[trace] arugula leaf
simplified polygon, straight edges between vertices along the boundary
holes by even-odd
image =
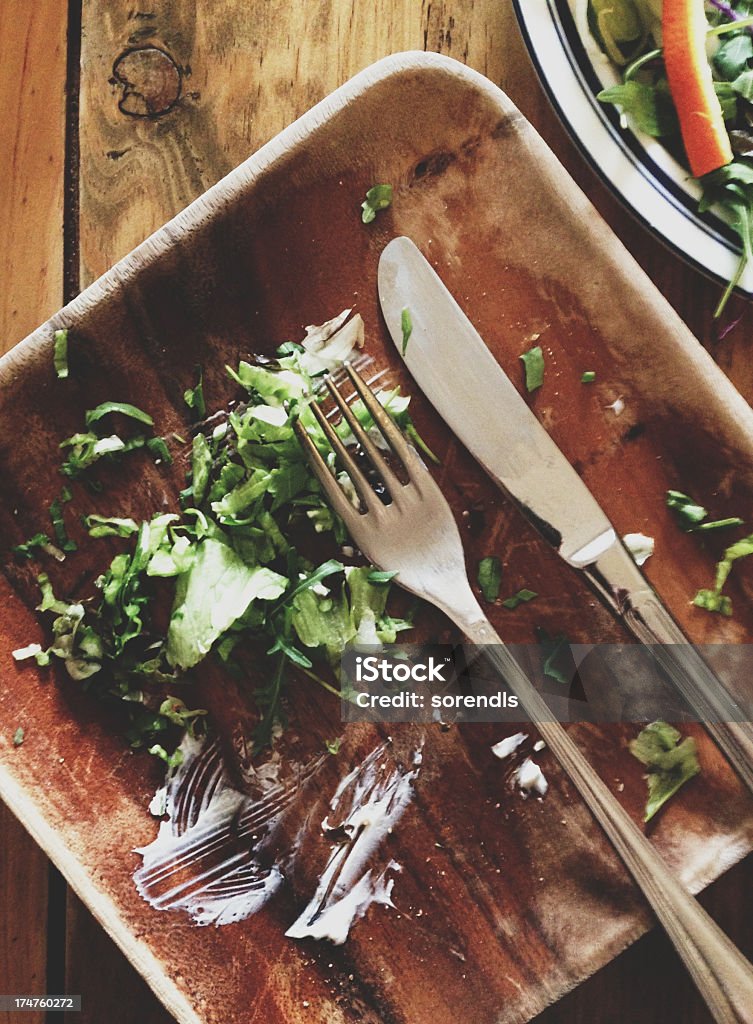
[[[615,104],[637,129],[653,137],[664,137],[676,135],[679,129],[676,115],[664,80],[662,84],[652,84],[635,79],[631,79],[623,83],[612,86],[598,93],[597,98],[600,102]]]
[[[402,345],[402,355],[405,356],[409,340],[411,336],[413,328],[412,325],[412,317],[408,308],[403,308],[401,315]]]
[[[391,184],[377,184],[367,191],[365,200],[362,204],[362,221],[365,225],[371,222],[376,218],[376,213],[390,206],[393,196],[393,189]]]
[[[647,769],[648,797],[645,810],[644,822],[648,822],[667,801],[690,779],[700,772],[695,740],[688,736],[680,743],[680,733],[672,726],[660,720],[647,725],[636,739],[630,741],[629,750]]]
[[[516,608],[522,603],[526,603],[536,598],[538,594],[524,587],[510,597],[506,598],[502,603],[503,607],[512,610]]]
[[[118,413],[149,426],[153,426],[153,420],[151,416],[129,403],[110,401],[101,404],[93,409],[86,412],[85,419],[86,426],[90,428],[104,417],[112,413]]]
[[[203,420],[206,416],[206,407],[203,389],[203,373],[199,367],[198,374],[198,381],[194,388],[185,390],[184,393],[184,400],[186,404],[195,414],[196,420]]]
[[[753,58],[753,39],[749,34],[742,32],[730,36],[720,44],[713,57],[713,63],[720,76],[727,81],[732,82],[750,68],[750,63]]]
[[[496,556],[486,556],[480,562],[478,568],[478,584],[485,599],[490,602],[494,602],[498,598],[501,584],[502,572],[500,559]]]
[[[526,390],[530,393],[542,386],[544,379],[544,359],[542,350],[540,346],[534,346],[518,358],[524,363],[525,373],[525,382]]]
[[[54,347],[53,358],[55,372],[58,379],[65,379],[69,376],[68,357],[68,330],[55,330],[53,343]]]

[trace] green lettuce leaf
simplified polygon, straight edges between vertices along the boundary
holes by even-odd
[[[287,579],[265,567],[246,565],[230,546],[208,537],[198,546],[190,571],[180,576],[167,636],[167,660],[173,666],[186,669],[195,665],[208,653],[215,641],[241,617],[254,600],[274,600],[282,595],[287,585]]]

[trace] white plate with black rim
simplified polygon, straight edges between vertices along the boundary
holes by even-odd
[[[512,0],[522,33],[538,74],[554,108],[590,165],[619,199],[652,232],[681,257],[725,287],[737,268],[740,252],[739,241],[727,222],[711,211],[700,215],[697,208],[701,188],[658,140],[621,124],[619,114],[613,105],[600,103],[596,97],[600,90],[621,81],[619,72],[603,53],[589,31],[586,16],[587,0]],[[753,298],[753,267],[747,267],[738,290]]]

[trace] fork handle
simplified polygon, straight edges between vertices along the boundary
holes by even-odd
[[[686,891],[587,760],[559,722],[552,720],[552,713],[486,618],[456,622],[471,642],[478,645],[491,645],[486,653],[506,683],[518,697],[522,706],[573,783],[619,854],[667,933],[718,1024],[753,1024],[753,967],[695,899]]]

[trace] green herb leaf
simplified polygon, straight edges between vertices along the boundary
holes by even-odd
[[[648,822],[665,803],[676,793],[683,784],[700,772],[700,766],[697,757],[695,740],[690,736],[680,742],[680,733],[673,727],[662,721],[655,721],[642,730],[638,737],[630,742],[629,747],[632,754],[647,768],[648,798],[645,810],[644,821]]]
[[[612,86],[600,92],[596,97],[600,102],[616,104],[635,128],[653,137],[664,137],[676,135],[679,129],[676,115],[665,82],[661,85],[631,79],[623,83]]]
[[[325,747],[330,755],[336,756],[339,752],[342,742],[342,738],[339,737],[333,740],[325,740]]]
[[[131,518],[106,517],[95,514],[91,514],[83,517],[83,523],[91,537],[98,538],[111,536],[128,537],[138,532],[140,526]]]
[[[23,744],[25,736],[25,732],[23,728],[19,726],[16,730],[13,736],[13,744],[16,748]]]
[[[486,556],[480,562],[478,568],[478,584],[485,599],[490,602],[494,602],[498,597],[501,584],[502,572],[500,559],[496,556]]]
[[[564,685],[569,685],[572,680],[573,665],[569,639],[566,634],[560,633],[553,637],[542,627],[536,627],[535,631],[541,650],[543,661],[542,667],[544,675],[554,679]]]
[[[591,383],[595,381],[596,377],[596,373],[593,371],[584,371],[581,377],[581,383]]]
[[[378,584],[388,583],[398,575],[398,570],[386,571],[375,569],[371,569],[368,574],[367,577],[368,582]]]
[[[50,517],[57,542],[59,547],[66,552],[71,552],[77,550],[77,545],[73,540],[69,539],[66,529],[60,499],[55,499],[50,506],[49,511]]]
[[[698,504],[694,499],[681,492],[668,489],[666,497],[667,507],[673,510],[676,514],[678,521],[684,530],[692,531],[707,517],[708,513],[706,509]]]
[[[524,588],[513,595],[502,602],[503,607],[512,610],[516,608],[522,603],[526,603],[536,598],[538,594],[528,589]]]
[[[14,546],[12,550],[21,558],[31,559],[36,557],[36,550],[50,544],[50,539],[48,535],[43,533],[37,533],[24,543]]]
[[[750,62],[753,57],[753,38],[747,33],[742,32],[730,36],[721,43],[713,57],[713,63],[722,78],[731,83],[750,68]]]
[[[202,420],[206,417],[206,407],[203,389],[203,374],[200,368],[198,374],[198,381],[195,387],[184,392],[184,400],[186,404],[195,414],[195,419]]]
[[[526,389],[529,393],[539,388],[543,384],[544,378],[544,359],[542,350],[540,346],[534,346],[518,358],[524,363],[525,373],[525,383]]]
[[[405,356],[409,340],[413,330],[411,314],[409,308],[403,308],[401,315],[402,345],[402,355]]]
[[[372,222],[375,218],[377,212],[390,206],[393,195],[393,189],[391,184],[377,184],[367,191],[365,200],[362,204],[362,222],[365,224]]]
[[[172,754],[168,754],[164,747],[159,744],[154,744],[147,750],[150,754],[156,756],[166,763],[168,768],[172,769],[179,766],[183,763],[183,754],[180,748],[176,748]]]
[[[700,589],[693,600],[694,605],[711,612],[717,612],[727,616],[732,616],[732,603],[730,598],[721,593],[735,562],[741,559],[753,554],[753,534],[729,546],[725,551],[721,560],[717,563],[715,583],[713,589]]]
[[[146,446],[156,461],[160,461],[168,465],[172,464],[173,458],[170,452],[164,437],[159,436],[150,438],[146,442]]]
[[[118,413],[125,416],[147,425],[152,426],[154,421],[151,416],[129,403],[109,401],[101,404],[95,408],[86,412],[85,420],[86,426],[90,428],[104,417],[112,413]]]
[[[68,330],[57,330],[54,334],[54,351],[53,358],[56,375],[58,379],[65,379],[69,376],[68,357]]]

